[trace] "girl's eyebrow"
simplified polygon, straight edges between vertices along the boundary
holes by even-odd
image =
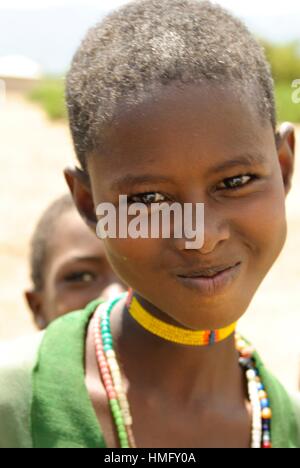
[[[116,180],[111,184],[111,189],[114,190],[121,190],[122,188],[126,188],[147,183],[155,183],[164,182],[175,183],[169,178],[164,176],[151,174],[144,174],[136,175],[128,174]]]
[[[238,156],[233,159],[232,159],[225,161],[221,164],[214,167],[209,170],[209,174],[212,173],[217,173],[222,172],[228,169],[232,168],[236,166],[244,166],[249,167],[257,165],[262,165],[266,163],[266,158],[260,153],[245,153],[242,155]]]
[[[159,175],[151,174],[141,174],[139,175],[127,174],[118,179],[113,181],[111,185],[111,189],[120,191],[123,189],[129,189],[127,188],[148,183],[153,183],[166,182],[170,183],[175,184],[175,183],[171,178]],[[235,157],[234,159],[226,160],[222,163],[214,167],[210,168],[207,175],[218,173],[222,172],[228,169],[238,166],[243,166],[250,167],[254,165],[261,165],[266,163],[266,158],[260,153],[243,153],[245,154]]]

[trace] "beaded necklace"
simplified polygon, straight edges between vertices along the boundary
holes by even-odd
[[[133,297],[130,292],[129,297],[129,305],[128,310],[133,319],[141,325],[146,330],[155,335],[168,341],[185,345],[196,346],[204,346],[211,345],[223,341],[235,331],[237,323],[235,323],[225,328],[216,330],[194,331],[185,329],[163,322],[152,315],[145,310],[135,297]]]
[[[113,346],[113,340],[111,332],[110,319],[110,314],[116,303],[122,299],[125,295],[121,295],[108,304],[101,304],[97,309],[94,316],[94,331],[96,354],[99,370],[106,392],[121,448],[136,448],[132,427],[133,422],[128,401],[122,380],[121,372]],[[252,409],[252,437],[251,448],[272,448],[271,437],[271,422],[272,414],[267,394],[258,372],[253,354],[254,354],[254,349],[236,333],[235,336],[236,344],[236,348],[239,353],[239,363],[245,371],[248,384],[248,391]],[[132,292],[130,289],[127,294],[126,308],[130,311],[132,302]]]

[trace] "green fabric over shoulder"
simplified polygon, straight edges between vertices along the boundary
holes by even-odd
[[[39,358],[33,373],[32,432],[33,448],[104,448],[105,444],[100,427],[85,385],[84,364],[86,331],[91,316],[97,307],[104,300],[97,300],[89,304],[86,309],[66,315],[52,323],[48,328],[39,351]]]
[[[254,356],[263,384],[265,387],[269,398],[272,411],[272,418],[271,433],[273,448],[300,448],[300,407],[297,408],[295,398],[290,395],[282,385],[265,367],[259,355],[255,352]]]

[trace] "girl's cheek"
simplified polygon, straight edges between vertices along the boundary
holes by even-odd
[[[243,217],[241,222],[243,226],[244,235],[261,255],[265,256],[267,254],[272,257],[277,257],[282,249],[286,239],[287,233],[287,226],[285,204],[285,199],[281,190],[276,184],[271,184],[268,190],[263,192],[251,202],[243,212]]]
[[[115,263],[115,262],[127,264],[129,263],[136,264],[145,264],[152,263],[155,259],[159,253],[159,249],[160,239],[134,239],[128,238],[126,239],[108,239],[104,240],[104,245],[109,259]]]

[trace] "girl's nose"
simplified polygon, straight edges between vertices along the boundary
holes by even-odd
[[[225,243],[230,237],[230,228],[228,220],[224,219],[224,212],[219,214],[216,210],[208,209],[205,204],[204,209],[204,218],[202,227],[203,233],[203,239],[200,247],[197,246],[195,242],[195,248],[188,248],[194,250],[198,250],[198,252],[204,255],[210,254],[216,250],[220,245]],[[187,242],[191,245],[191,239],[186,237],[184,234],[184,228],[183,230],[183,237],[178,239],[174,239],[176,247],[180,250],[187,250],[186,246]]]

